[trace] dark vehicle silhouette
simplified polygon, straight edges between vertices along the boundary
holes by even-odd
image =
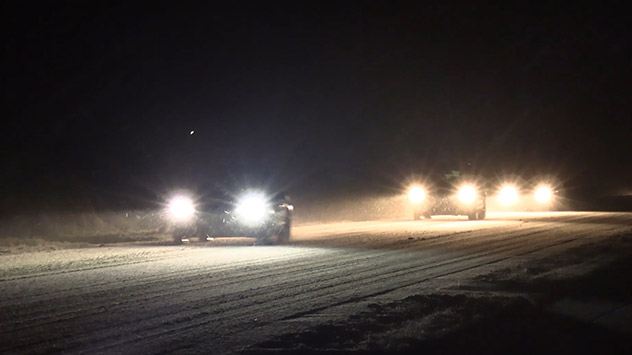
[[[289,199],[283,192],[271,198],[260,190],[246,190],[234,195],[225,194],[220,198],[209,198],[203,201],[193,199],[185,194],[176,195],[170,201],[167,208],[167,214],[170,218],[173,230],[173,237],[176,242],[187,242],[192,240],[206,241],[221,237],[255,237],[260,244],[283,244],[288,242],[290,237],[293,206],[289,203]]]
[[[413,218],[416,220],[422,218],[429,219],[435,215],[465,215],[471,220],[481,220],[486,218],[486,192],[483,184],[476,178],[472,176],[463,175],[458,171],[453,171],[434,178],[423,184],[417,184],[410,188],[409,193],[409,199],[413,206]]]

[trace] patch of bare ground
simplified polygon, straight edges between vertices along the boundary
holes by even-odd
[[[540,353],[573,354],[632,354],[632,307],[632,236],[621,235],[593,244],[583,246],[522,265],[504,269],[477,278],[457,289],[452,288],[436,294],[416,295],[388,304],[373,304],[365,311],[339,323],[319,326],[309,330],[286,335],[261,343],[243,353],[250,354],[288,354],[292,353],[313,354],[331,353],[372,354],[398,353],[403,354],[527,354]]]

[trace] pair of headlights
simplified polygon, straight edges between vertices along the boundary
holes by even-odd
[[[233,213],[240,223],[250,226],[258,225],[266,220],[272,210],[271,204],[268,199],[263,193],[257,192],[247,192],[239,198],[232,213]],[[197,212],[195,203],[191,198],[184,196],[176,196],[169,201],[167,208],[167,213],[170,219],[175,222],[187,222],[191,220]]]
[[[457,196],[460,201],[464,203],[469,204],[473,203],[476,199],[478,195],[477,189],[472,185],[465,185],[460,187],[457,193]],[[410,201],[417,204],[423,202],[426,198],[426,192],[421,186],[415,186],[410,189],[408,194]]]
[[[517,188],[511,185],[505,185],[499,190],[498,195],[498,199],[503,205],[510,206],[516,203],[518,200],[519,193]],[[551,187],[544,185],[539,185],[533,192],[533,196],[536,201],[540,203],[548,203],[552,201],[553,197],[553,190]]]
[[[498,198],[501,203],[508,206],[515,204],[518,201],[519,195],[518,189],[511,185],[505,185],[498,191]],[[460,201],[464,203],[469,204],[475,201],[478,194],[477,189],[471,185],[464,185],[457,191],[457,196]],[[534,190],[533,195],[536,201],[542,203],[549,203],[553,197],[553,191],[549,186],[541,185]],[[410,201],[416,204],[423,202],[426,198],[426,192],[421,186],[415,186],[410,189],[408,194]]]

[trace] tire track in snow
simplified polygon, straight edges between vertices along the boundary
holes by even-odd
[[[167,274],[129,280],[132,288],[118,287],[116,283],[108,283],[101,294],[87,292],[80,294],[83,307],[74,313],[71,305],[66,308],[68,318],[57,322],[60,330],[53,334],[29,337],[30,330],[26,333],[9,331],[1,337],[25,335],[24,341],[2,341],[1,351],[40,351],[50,349],[50,336],[56,335],[56,341],[65,349],[79,351],[151,351],[147,344],[163,344],[162,349],[180,349],[188,346],[186,340],[204,331],[204,341],[220,341],[226,337],[253,326],[246,321],[256,314],[268,315],[269,321],[259,321],[259,326],[270,326],[282,319],[292,319],[330,308],[354,303],[388,290],[388,282],[395,282],[398,289],[407,283],[423,283],[452,271],[458,273],[461,267],[472,269],[488,263],[498,263],[517,255],[558,248],[565,243],[573,244],[617,231],[629,231],[629,227],[621,227],[621,220],[629,221],[630,215],[613,217],[613,223],[594,223],[589,214],[571,220],[531,222],[522,227],[492,228],[481,228],[466,232],[447,235],[439,233],[424,240],[415,240],[394,250],[336,249],[321,259],[319,254],[295,264],[296,273],[291,266],[285,265],[283,259],[270,263],[260,259],[253,260],[251,265],[239,269],[239,273],[223,276],[219,285],[198,282],[196,275],[220,274],[230,269],[230,263],[224,269],[204,270],[204,266],[189,270],[187,275],[178,274],[177,270]],[[74,335],[68,327],[73,324],[85,324],[83,334]],[[108,308],[106,313],[88,313],[95,310],[95,301],[103,302]],[[393,226],[391,240],[400,240],[411,233],[401,233]],[[40,322],[37,317],[31,329],[34,333],[43,326],[56,324]],[[62,302],[66,297],[56,298],[43,295],[41,301]],[[12,314],[5,325],[9,328],[15,318],[20,318],[21,314]],[[130,265],[102,270],[106,272],[137,267]],[[53,320],[57,314],[53,308],[46,319]],[[48,311],[44,307],[33,314]],[[258,270],[247,269],[251,266],[262,268]],[[91,270],[81,272],[88,274],[96,272]],[[245,297],[237,297],[243,292],[247,293]],[[177,298],[184,293],[187,297]]]

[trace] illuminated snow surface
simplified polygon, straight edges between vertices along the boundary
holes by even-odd
[[[615,265],[630,249],[632,213],[582,213],[492,213],[486,221],[470,221],[461,217],[437,217],[427,221],[396,220],[300,225],[293,228],[293,240],[288,246],[257,246],[250,239],[174,246],[162,245],[107,245],[100,247],[12,253],[0,256],[0,353],[14,353],[63,351],[67,353],[205,353],[323,351],[328,349],[354,351],[405,351],[413,349],[437,350],[424,341],[431,339],[449,339],[473,322],[489,323],[489,315],[538,307],[543,317],[554,316],[598,328],[629,332],[630,302],[623,296],[601,295],[588,300],[573,292],[572,281],[600,271],[604,266]],[[568,283],[568,292],[557,291],[546,297],[549,283]],[[612,283],[625,283],[625,279],[613,279]]]

